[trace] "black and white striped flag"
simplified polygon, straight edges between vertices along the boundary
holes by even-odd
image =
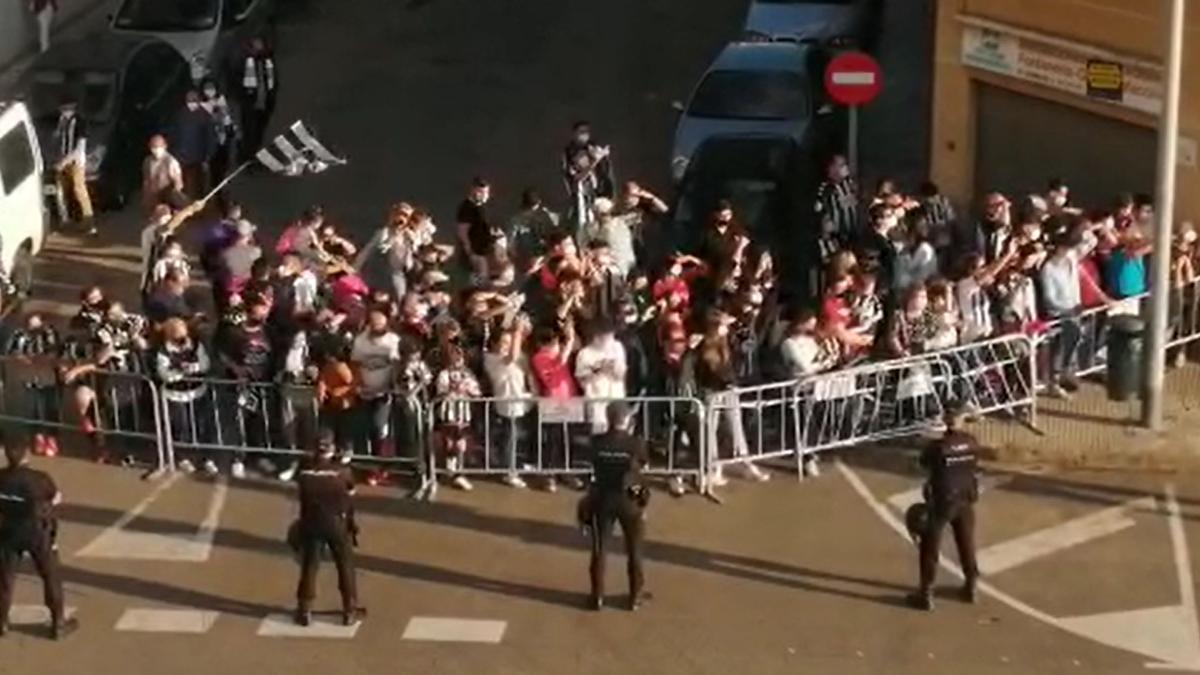
[[[318,174],[333,165],[346,164],[345,160],[334,155],[313,136],[301,121],[297,121],[286,131],[278,136],[256,154],[256,159],[273,172],[294,176],[300,175],[306,172]]]

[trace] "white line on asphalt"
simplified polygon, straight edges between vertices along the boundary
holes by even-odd
[[[1146,668],[1158,668],[1181,671],[1200,672],[1200,638],[1197,634],[1200,630],[1193,625],[1183,632],[1168,626],[1168,632],[1179,644],[1116,642],[1107,630],[1102,634],[1083,621],[1088,617],[1062,620],[1027,604],[984,581],[978,581],[979,591],[1029,617],[1065,631],[1111,647],[1134,652],[1157,659],[1160,663],[1147,664]],[[1194,591],[1190,591],[1192,578],[1187,546],[1173,489],[1168,485],[1167,494],[1168,513],[1182,597],[1188,620],[1194,622],[1196,616]],[[838,459],[837,468],[854,490],[880,519],[905,541],[909,539],[906,527],[883,503],[876,499],[858,475]],[[1144,609],[1105,615],[1105,626],[1120,618],[1127,618],[1118,634],[1142,632],[1145,627],[1138,622],[1147,617]],[[942,556],[939,561],[940,566],[960,578],[964,576],[959,566]],[[1158,629],[1164,626],[1162,616],[1152,617]],[[1185,655],[1182,660],[1175,658],[1180,654]]]
[[[227,479],[221,476],[215,484],[206,514],[196,533],[192,535],[169,534],[129,531],[124,528],[145,510],[157,495],[153,493],[132,511],[100,535],[76,554],[83,557],[181,562],[205,562],[210,558],[216,533],[228,493]],[[172,482],[180,476],[176,474],[167,481]]]
[[[45,606],[39,605],[22,605],[12,605],[8,618],[10,626],[48,625],[50,620],[49,610]],[[68,619],[76,614],[76,607],[64,607],[64,614]]]
[[[188,609],[130,608],[125,610],[115,626],[115,630],[126,632],[177,633],[194,634],[203,634],[209,631],[218,617],[218,612]]]
[[[179,480],[182,475],[177,473],[171,475],[154,487],[146,497],[123,515],[85,546],[76,552],[77,556],[86,557],[93,555],[92,551],[100,546],[100,542],[111,533],[120,531],[145,512],[162,494]]]
[[[477,620],[452,618],[414,617],[409,622],[402,636],[406,640],[414,640],[448,642],[467,642],[497,644],[501,641],[506,628],[506,622],[493,620]]]
[[[898,493],[887,498],[888,503],[898,511],[904,512],[911,506],[924,500],[922,486],[913,489]],[[980,493],[1001,488],[1012,482],[1014,476],[1007,474],[984,476],[980,481]]]
[[[342,626],[340,620],[340,614],[336,615],[336,620],[332,616],[318,615],[313,615],[310,625],[306,627],[295,624],[291,616],[280,614],[272,614],[263,619],[256,634],[261,637],[340,639],[353,639],[362,623],[358,622],[350,626]]]
[[[1076,518],[1018,537],[991,546],[978,552],[977,561],[980,572],[985,575],[995,574],[1021,565],[1036,559],[1113,534],[1134,526],[1136,522],[1128,515],[1131,510],[1154,511],[1155,503],[1153,497],[1145,497]]]

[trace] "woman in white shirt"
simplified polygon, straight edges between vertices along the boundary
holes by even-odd
[[[592,340],[578,352],[576,359],[575,374],[585,397],[592,399],[610,399],[626,397],[625,379],[627,366],[625,348],[616,338],[613,326],[607,322],[600,322],[594,327]],[[607,401],[588,403],[585,415],[596,435],[607,430],[606,412]]]
[[[483,358],[483,368],[490,382],[492,396],[498,400],[493,404],[496,415],[502,420],[500,439],[502,446],[506,449],[505,460],[509,469],[504,478],[505,484],[515,488],[525,488],[526,484],[517,471],[517,445],[524,439],[532,438],[529,428],[530,415],[533,405],[529,384],[529,371],[527,361],[523,353],[523,346],[530,329],[528,319],[522,317],[513,328],[495,333]]]

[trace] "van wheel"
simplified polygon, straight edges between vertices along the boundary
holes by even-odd
[[[31,245],[27,242],[19,249],[14,258],[13,267],[11,271],[10,280],[16,291],[21,296],[28,296],[32,290],[34,261],[31,251]]]

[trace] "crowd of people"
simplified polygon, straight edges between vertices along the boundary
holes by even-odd
[[[741,227],[734,203],[719,201],[694,251],[675,251],[667,234],[668,204],[634,181],[616,181],[611,149],[594,141],[588,123],[578,123],[563,151],[566,215],[551,209],[535,189],[525,190],[511,218],[497,215],[487,179],[470,181],[451,228],[436,225],[429,208],[398,201],[369,241],[352,243],[322,206],[312,206],[268,243],[239,204],[226,200],[215,217],[203,200],[180,207],[179,184],[158,186],[142,236],[141,313],[131,313],[96,287],[83,292],[80,309],[61,337],[43,317],[31,314],[10,341],[8,353],[43,359],[58,369],[44,378],[41,410],[60,413],[54,392],[70,386],[70,407],[90,437],[101,439],[104,402],[91,378],[98,372],[141,372],[159,383],[173,435],[183,452],[182,469],[217,473],[217,447],[264,448],[280,440],[300,448],[321,428],[332,430],[341,453],[381,458],[419,455],[425,410],[430,414],[435,453],[455,487],[472,489],[464,470],[482,447],[492,448],[510,486],[526,487],[522,471],[534,434],[541,434],[554,466],[571,469],[563,453],[571,435],[604,431],[604,399],[649,396],[720,400],[740,385],[803,378],[865,360],[910,356],[1017,331],[1037,332],[1051,319],[1061,325],[1052,344],[1053,395],[1069,396],[1080,341],[1079,312],[1146,291],[1147,228],[1154,213],[1150,198],[1123,196],[1108,210],[1079,210],[1062,180],[1013,201],[998,192],[985,196],[980,220],[962,217],[930,182],[908,196],[891,180],[881,180],[874,195],[862,197],[843,157],[833,157],[816,196],[813,243],[822,261],[810,270],[819,298],[784,298],[772,256]],[[666,431],[686,453],[708,432],[720,457],[744,456],[749,452],[738,407],[730,405],[709,432],[675,419]],[[1181,287],[1193,279],[1195,231],[1184,224],[1175,241],[1174,281]],[[594,399],[578,406],[570,425],[542,425],[538,407],[581,400]],[[288,479],[295,466],[272,465],[269,457],[232,453],[231,475],[245,476],[247,458]],[[197,299],[193,255],[212,289],[211,313]],[[202,229],[199,251],[185,251],[178,234],[184,224]],[[225,406],[237,411],[233,435],[218,428]],[[35,452],[56,453],[52,432],[35,438]],[[388,479],[383,463],[366,472],[372,483]],[[481,439],[481,415],[493,422],[494,438]],[[769,475],[747,462],[745,477],[765,481]],[[261,401],[263,388],[278,392],[276,404]]]

